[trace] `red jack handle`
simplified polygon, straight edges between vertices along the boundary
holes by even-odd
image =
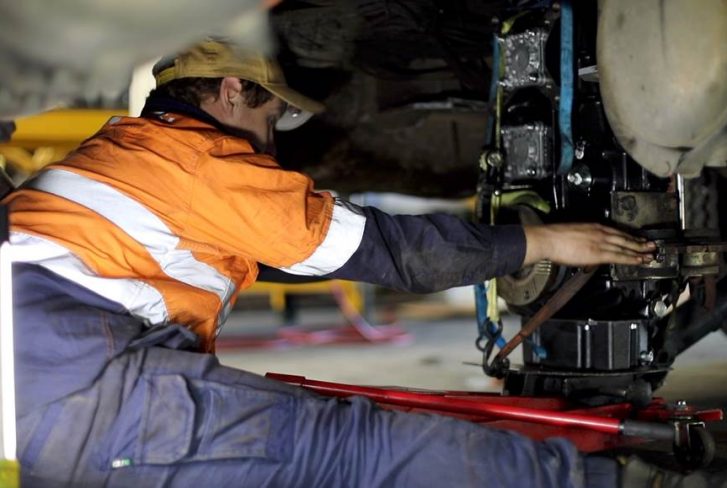
[[[376,402],[413,408],[435,409],[448,412],[493,418],[519,421],[564,427],[581,428],[613,435],[617,434],[663,440],[674,440],[675,431],[672,425],[598,416],[529,408],[452,398],[415,392],[343,384],[313,380],[308,380],[302,376],[268,373],[266,377],[302,387],[325,395],[343,397],[358,395],[366,397]]]

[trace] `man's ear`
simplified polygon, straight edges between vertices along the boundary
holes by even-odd
[[[224,77],[220,86],[220,98],[225,108],[230,108],[243,102],[244,102],[244,97],[242,91],[242,85],[240,79],[235,77]]]

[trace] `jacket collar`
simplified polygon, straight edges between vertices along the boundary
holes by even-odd
[[[190,104],[165,96],[152,94],[147,99],[141,114],[141,117],[155,120],[159,119],[164,120],[162,116],[167,113],[171,113],[178,114],[189,117],[214,127],[223,133],[244,139],[254,148],[257,153],[261,150],[255,146],[245,132],[225,125],[220,122],[211,115],[200,108]]]

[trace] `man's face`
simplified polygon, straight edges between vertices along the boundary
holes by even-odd
[[[252,108],[247,105],[240,80],[232,77],[225,77],[221,84],[219,95],[203,101],[200,107],[223,124],[239,131],[253,144],[258,151],[275,156],[274,131],[275,125],[287,108],[286,103],[276,96],[259,106]]]
[[[274,156],[276,152],[275,148],[274,135],[275,125],[285,111],[287,107],[286,103],[276,96],[260,106],[255,108],[249,108],[243,103],[239,110],[235,111],[232,121],[228,125],[245,132],[251,139],[251,141],[260,151]]]

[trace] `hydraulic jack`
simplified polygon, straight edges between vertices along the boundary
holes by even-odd
[[[552,437],[564,437],[570,439],[582,452],[594,452],[639,444],[651,441],[671,442],[676,460],[686,468],[693,469],[706,466],[712,461],[715,451],[714,439],[706,429],[705,423],[723,419],[722,409],[696,410],[684,402],[670,404],[657,397],[644,407],[639,409],[630,403],[621,403],[595,407],[575,406],[562,398],[506,396],[500,394],[459,391],[429,391],[361,386],[313,380],[293,375],[266,373],[269,378],[305,388],[322,395],[335,397],[364,396],[383,408],[411,412],[431,413],[455,417],[492,427],[512,430],[538,441]]]

